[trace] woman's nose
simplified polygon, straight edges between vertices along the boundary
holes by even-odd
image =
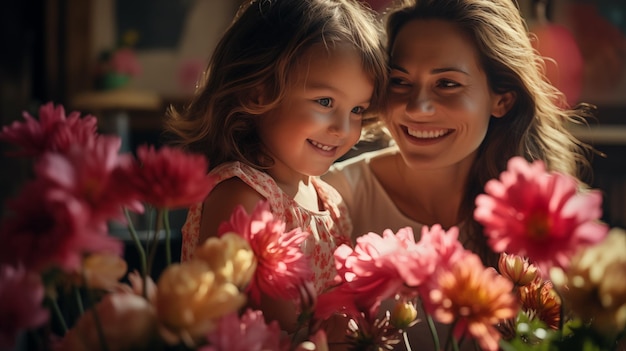
[[[435,110],[433,102],[431,98],[427,93],[423,91],[423,90],[409,97],[406,109],[409,114],[417,114],[430,115],[434,114]]]

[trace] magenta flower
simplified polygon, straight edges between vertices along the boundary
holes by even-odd
[[[506,252],[527,257],[541,268],[542,274],[547,274],[551,266],[567,267],[573,254],[581,248],[601,241],[608,233],[608,226],[599,221],[602,214],[601,204],[602,196],[597,190],[579,191],[577,180],[570,176],[556,172],[548,173],[542,161],[536,161],[531,164],[521,157],[515,157],[509,160],[507,170],[502,173],[499,180],[495,179],[488,181],[485,187],[486,194],[479,195],[476,200],[477,207],[474,213],[475,219],[484,225],[489,244],[495,252]]]
[[[136,193],[127,190],[128,179],[122,179],[116,176],[116,171],[127,155],[118,155],[121,144],[120,138],[116,136],[99,136],[90,143],[72,148],[66,154],[46,153],[35,166],[36,176],[49,182],[66,191],[89,205],[89,215],[93,223],[105,224],[105,222],[112,219],[124,222],[123,207],[127,207],[137,212],[142,212],[143,208]]]
[[[23,267],[15,268],[11,266],[3,265],[0,268],[0,317],[0,350],[13,349],[17,335],[21,330],[39,327],[47,322],[49,314],[47,309],[42,306],[44,295],[44,288],[38,274],[25,270]]]
[[[139,147],[137,151],[138,161],[126,166],[123,175],[126,179],[129,192],[137,192],[142,200],[158,208],[165,208],[169,209],[187,207],[195,203],[202,202],[212,187],[213,180],[207,176],[208,163],[204,155],[187,153],[181,150],[165,146],[156,151],[153,146],[144,146]]]
[[[285,222],[275,219],[269,209],[269,203],[265,201],[260,201],[251,214],[247,214],[243,206],[239,206],[234,210],[229,222],[223,222],[218,231],[219,236],[228,232],[235,232],[244,237],[249,243],[256,257],[258,263],[254,276],[247,289],[253,302],[259,304],[261,292],[271,297],[289,300],[298,300],[300,296],[300,285],[312,279],[313,274],[307,258],[302,251],[301,245],[308,236],[309,232],[304,232],[298,228],[285,233]]]
[[[277,321],[266,324],[263,315],[261,311],[249,309],[239,318],[236,313],[229,314],[221,318],[216,328],[207,335],[209,345],[199,349],[199,351],[281,351],[280,328]]]
[[[6,217],[0,230],[0,261],[13,264],[22,264],[29,269],[39,271],[54,267],[58,267],[67,271],[79,270],[83,255],[88,252],[108,252],[121,255],[123,244],[114,238],[107,235],[100,224],[91,222],[90,217],[90,209],[88,205],[63,189],[51,186],[43,180],[39,179],[24,186],[21,193],[6,205],[11,214]]]
[[[419,244],[426,246],[426,251],[433,251],[438,254],[433,260],[433,265],[438,266],[451,264],[463,256],[466,252],[466,251],[461,243],[458,239],[459,232],[458,227],[452,227],[447,231],[444,230],[441,225],[437,224],[430,227],[423,226]]]
[[[13,154],[17,156],[39,156],[48,151],[66,153],[72,145],[83,145],[88,143],[96,136],[97,120],[93,115],[87,115],[81,118],[79,112],[72,112],[66,117],[63,105],[56,106],[51,102],[39,107],[39,121],[27,112],[23,112],[24,122],[15,121],[9,126],[4,126],[0,135],[0,140],[19,146],[21,150]]]

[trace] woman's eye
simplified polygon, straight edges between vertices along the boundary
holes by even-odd
[[[391,77],[390,80],[390,85],[393,86],[407,86],[410,84],[401,78],[397,78]]]
[[[444,79],[437,81],[437,85],[438,87],[447,88],[455,88],[460,86],[460,84],[454,81]]]
[[[330,98],[321,98],[316,100],[319,104],[325,107],[332,107],[332,99]]]

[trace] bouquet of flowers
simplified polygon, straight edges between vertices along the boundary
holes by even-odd
[[[212,181],[206,174],[207,162],[203,157],[167,147],[140,146],[135,154],[120,154],[120,137],[98,134],[96,117],[73,112],[66,116],[64,108],[50,103],[40,107],[38,119],[24,112],[24,120],[3,128],[0,139],[20,147],[13,155],[33,158],[35,179],[26,183],[20,193],[6,204],[9,212],[0,227],[0,334],[0,351],[14,348],[19,335],[27,335],[27,349],[84,350],[196,349],[203,350],[310,350],[317,342],[324,351],[325,334],[314,333],[308,341],[293,343],[282,335],[276,322],[266,322],[261,311],[249,309],[246,302],[264,293],[272,297],[301,301],[305,310],[314,303],[307,289],[311,271],[299,246],[307,234],[299,230],[286,231],[283,222],[274,219],[266,204],[262,202],[250,216],[240,208],[234,212],[231,221],[222,225],[220,238],[211,238],[198,247],[193,260],[182,263],[172,263],[168,211],[203,201]],[[123,246],[121,241],[107,232],[111,220],[127,224],[141,258],[140,271],[127,272],[127,264],[121,257]],[[152,213],[154,237],[144,246],[131,220],[133,213]],[[151,279],[157,233],[166,232],[166,267],[155,282]],[[273,254],[267,254],[269,244]]]
[[[96,133],[96,117],[73,112],[66,116],[64,108],[51,103],[41,106],[38,119],[25,112],[24,120],[3,128],[0,139],[19,147],[13,156],[33,158],[35,175],[7,205],[9,212],[0,225],[0,350],[13,349],[18,340],[28,339],[29,349],[58,350],[310,350],[391,350],[401,344],[411,350],[410,328],[420,323],[429,327],[435,350],[456,350],[470,339],[481,350],[617,350],[624,346],[626,323],[626,232],[601,223],[601,194],[595,190],[581,191],[575,178],[545,170],[544,164],[513,157],[499,179],[491,180],[476,201],[475,218],[483,224],[491,248],[501,254],[498,268],[485,267],[478,256],[460,245],[458,228],[424,227],[417,241],[411,228],[367,234],[358,238],[354,246],[342,245],[335,250],[336,285],[317,296],[312,286],[310,266],[300,247],[308,234],[298,228],[287,231],[283,222],[273,217],[266,202],[261,202],[251,214],[238,207],[216,236],[199,245],[191,261],[172,263],[168,211],[202,201],[211,185],[205,158],[167,147],[140,146],[135,154],[120,154],[120,138]],[[294,302],[299,307],[301,331],[291,336],[281,331],[276,321],[265,320],[263,312],[250,306],[257,306],[261,295]],[[140,270],[128,272],[128,264],[121,258],[122,242],[107,232],[111,220],[127,225],[140,256]],[[132,224],[133,213],[149,215],[154,219],[153,237],[142,242]],[[152,280],[157,234],[164,231],[166,237],[165,270]],[[329,336],[338,330],[343,340],[338,343]]]

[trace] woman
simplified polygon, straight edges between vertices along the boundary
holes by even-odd
[[[548,169],[581,177],[588,164],[586,156],[587,147],[575,139],[566,129],[567,124],[589,116],[585,105],[572,110],[563,110],[564,96],[544,79],[542,58],[533,50],[526,27],[518,9],[511,0],[413,0],[404,2],[388,11],[387,26],[387,49],[390,68],[390,82],[387,101],[388,105],[382,121],[395,142],[393,147],[361,155],[336,164],[324,178],[340,192],[349,210],[354,225],[353,238],[371,231],[379,233],[388,228],[394,231],[409,225],[418,236],[422,226],[441,224],[446,230],[455,225],[460,228],[460,239],[464,246],[480,255],[486,265],[496,266],[497,257],[488,247],[480,225],[473,219],[474,201],[488,180],[498,177],[511,157],[519,155],[529,160],[544,160]],[[412,345],[426,347],[429,338],[426,323],[416,323],[415,331],[409,331]],[[464,346],[471,349],[474,344],[466,342]],[[447,334],[440,330],[440,338]]]
[[[549,169],[581,177],[588,171],[587,146],[575,139],[566,128],[568,123],[577,122],[590,115],[588,105],[581,105],[572,110],[563,110],[564,96],[543,78],[543,58],[532,49],[528,33],[519,11],[510,0],[406,0],[388,13],[387,27],[390,74],[386,113],[381,120],[393,139],[394,147],[364,154],[336,164],[323,178],[339,190],[348,206],[354,225],[353,238],[370,231],[379,232],[387,228],[398,229],[410,225],[418,235],[422,225],[440,224],[447,229],[454,225],[462,227],[462,239],[467,248],[480,253],[487,264],[494,263],[479,226],[473,219],[474,200],[489,179],[498,177],[511,157],[519,155],[531,160],[543,159]]]

